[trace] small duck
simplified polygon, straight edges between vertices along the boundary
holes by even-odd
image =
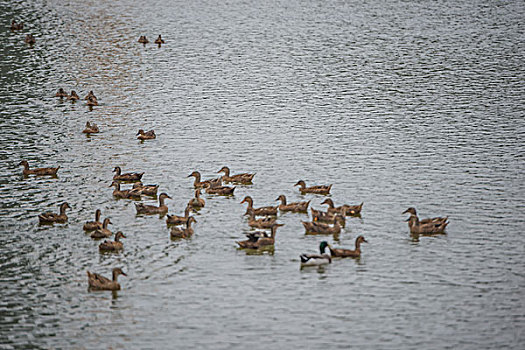
[[[253,210],[254,214],[260,216],[276,216],[277,214],[277,206],[268,206],[264,207],[256,208],[253,207],[253,200],[250,196],[246,196],[240,203],[248,203],[248,206],[245,215],[249,215],[251,210]]]
[[[205,200],[201,198],[200,197],[201,192],[198,188],[196,191],[195,189],[195,197],[190,200],[188,204],[198,210],[199,209],[203,208],[205,205]]]
[[[190,213],[194,211],[192,207],[188,204],[184,212],[184,216],[171,215],[167,215],[166,224],[169,225],[180,225],[186,223]]]
[[[338,235],[341,231],[341,224],[343,221],[343,216],[335,216],[334,225],[332,226],[326,223],[316,222],[317,221],[309,222],[302,222],[303,225],[307,234],[331,234]]]
[[[145,140],[155,139],[156,137],[154,130],[151,130],[146,132],[145,133],[143,129],[140,129],[137,134],[139,136],[136,138],[142,141]]]
[[[186,221],[186,228],[174,227],[171,228],[170,233],[171,238],[188,238],[192,236],[194,232],[193,228],[191,226],[191,222],[195,223],[197,222],[194,217],[188,217]]]
[[[337,207],[336,208],[334,204],[332,200],[333,199],[327,198],[320,204],[326,204],[330,207],[328,209],[328,213],[341,213],[342,215],[351,216],[356,216],[360,214],[362,207],[364,203],[362,203],[358,205],[345,205],[347,204]]]
[[[67,222],[68,218],[65,212],[67,208],[68,209],[72,209],[66,201],[59,206],[60,210],[59,214],[58,214],[51,212],[46,212],[39,215],[38,216],[40,225],[41,224],[63,223]]]
[[[109,218],[105,218],[102,225],[102,228],[98,229],[95,230],[90,236],[91,238],[96,239],[106,238],[111,237],[112,233],[107,227],[108,225],[112,223]]]
[[[149,41],[146,37],[147,36],[140,36],[138,40],[139,44],[140,43],[146,44],[150,42]]]
[[[443,234],[449,222],[429,222],[424,224],[420,222],[416,215],[411,215],[409,219],[407,220],[410,231],[413,234],[426,234],[430,235],[435,234]]]
[[[86,123],[85,130],[84,128],[83,133],[89,134],[94,133],[99,133],[99,129],[97,125],[94,123],[91,124],[88,120]]]
[[[213,179],[202,181],[201,180],[201,175],[198,171],[194,171],[187,177],[195,177],[194,183],[194,187],[197,189],[204,188],[205,183],[210,185],[210,187],[222,186],[222,182],[221,178]]]
[[[92,98],[96,100],[97,100],[97,98],[94,94],[92,90],[91,89],[87,95],[86,95],[84,99],[86,100],[90,100],[88,99]]]
[[[209,183],[205,183],[204,186],[205,191],[207,194],[220,195],[226,196],[233,195],[234,191],[236,187],[221,186],[217,186],[211,187]]]
[[[249,215],[248,224],[250,227],[261,228],[270,228],[274,225],[276,224],[276,218],[272,218],[268,217],[260,219],[255,219],[255,214],[253,209],[249,209]]]
[[[87,100],[86,104],[89,106],[98,106],[98,102],[96,98],[92,97],[89,97]]]
[[[10,27],[12,31],[17,30],[22,30],[24,26],[24,24],[22,22],[18,23],[13,19],[11,23],[11,27]]]
[[[83,226],[83,230],[86,231],[93,231],[97,229],[101,229],[102,227],[102,222],[100,222],[101,212],[100,208],[99,210],[98,208],[95,213],[95,221],[87,221]]]
[[[303,180],[299,180],[294,186],[298,186],[299,185],[300,187],[299,192],[300,190],[301,194],[310,193],[325,195],[328,195],[332,187],[332,183],[331,185],[321,185],[309,187],[306,187],[305,183]]]
[[[122,270],[121,268],[114,268],[112,271],[112,281],[101,275],[87,271],[89,290],[120,290],[121,288],[120,284],[117,281],[118,275],[122,275],[127,276]]]
[[[301,202],[295,202],[287,204],[287,200],[285,196],[286,195],[280,195],[276,200],[276,201],[280,201],[281,203],[278,207],[280,211],[302,212],[307,212],[307,209],[311,201]]]
[[[159,206],[147,205],[146,205],[142,203],[136,203],[135,205],[137,213],[138,214],[143,214],[148,215],[159,214],[163,215],[167,213],[168,209],[164,202],[166,198],[172,199],[169,195],[165,193],[161,193],[159,197]]]
[[[159,35],[157,39],[156,39],[154,43],[157,44],[164,44],[165,42],[161,37],[161,35]]]
[[[338,217],[340,218],[340,222],[342,227],[345,227],[346,221],[346,220],[345,216],[341,213],[333,213],[325,212],[311,208],[312,220],[312,221],[317,222],[333,223],[337,216]]]
[[[27,161],[23,160],[18,164],[24,166],[23,175],[26,176],[32,175],[41,176],[56,176],[60,166],[59,166],[55,168],[39,168],[29,169],[29,165]]]
[[[223,166],[218,172],[219,173],[224,172],[224,174],[221,178],[223,182],[226,182],[242,184],[252,184],[253,177],[257,174],[255,174],[243,173],[230,176],[230,170],[227,166]]]
[[[74,91],[76,90],[72,90],[70,95],[67,98],[68,100],[75,101],[79,100],[80,98],[76,92]]]
[[[159,187],[159,185],[143,185],[143,183],[139,181],[133,184],[133,189],[139,191],[141,195],[153,196],[153,197],[157,196],[157,192]]]
[[[99,245],[99,251],[104,252],[113,252],[118,251],[123,249],[123,244],[124,243],[120,242],[120,238],[126,238],[126,236],[120,231],[118,231],[115,235],[114,241],[110,241],[106,240]]]
[[[331,264],[332,260],[330,255],[326,253],[326,248],[328,247],[328,243],[326,241],[322,241],[319,246],[320,254],[304,254],[300,255],[301,263],[301,267],[310,266],[317,266],[327,264]]]
[[[426,224],[431,223],[440,224],[446,222],[448,219],[448,217],[436,217],[432,218],[427,218],[419,221],[420,224]],[[415,208],[411,207],[405,211],[401,214],[409,213],[417,217],[417,213]]]
[[[121,190],[120,187],[120,183],[116,181],[113,181],[109,187],[115,187],[115,189],[113,192],[113,196],[118,199],[129,199],[140,200],[141,198],[141,194],[140,190],[135,189],[125,190]]]
[[[26,43],[32,46],[33,45],[37,42],[36,41],[35,37],[31,34],[27,34],[25,38],[25,43]]]
[[[68,96],[64,89],[63,88],[59,88],[59,89],[55,95],[55,97],[59,97],[61,98],[68,97]]]
[[[356,238],[355,245],[355,250],[345,249],[336,249],[331,247],[330,245],[328,246],[332,257],[336,257],[347,258],[345,257],[357,258],[361,256],[360,244],[364,242],[364,243],[368,243],[366,239],[361,235]]]
[[[136,182],[141,180],[141,179],[144,174],[144,172],[140,173],[128,173],[122,174],[121,172],[121,168],[117,166],[117,167],[113,168],[115,169],[112,171],[117,173],[113,176],[113,180],[122,181],[132,181]]]
[[[246,234],[249,240],[241,241],[236,241],[240,248],[249,249],[258,249],[267,246],[273,246],[275,242],[275,237],[278,227],[283,226],[283,224],[274,223],[271,227],[271,235],[269,235],[265,232],[258,231]]]

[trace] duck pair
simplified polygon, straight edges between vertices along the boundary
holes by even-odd
[[[345,221],[344,216],[338,215],[333,217],[332,226],[329,223],[316,221],[315,220],[311,222],[307,222],[301,221],[305,229],[306,234],[331,234],[336,235],[340,233],[342,227],[345,227]]]
[[[247,249],[257,249],[274,245],[275,241],[276,232],[278,227],[283,226],[283,224],[274,223],[271,227],[271,231],[270,236],[267,232],[261,231],[251,232],[246,234],[248,239],[244,241],[236,241],[240,248]]]
[[[366,239],[361,235],[356,238],[354,250],[349,249],[333,248],[325,241],[321,242],[319,247],[320,251],[320,254],[304,254],[300,255],[301,267],[310,266],[317,266],[331,263],[333,258],[337,257],[342,258],[358,258],[361,256],[361,252],[360,247],[361,243],[368,243]],[[329,255],[326,251],[327,247],[329,251]]]
[[[56,92],[55,97],[63,98],[67,98],[67,99],[72,101],[72,102],[76,101],[80,99],[79,95],[77,94],[75,90],[72,90],[70,95],[68,95],[66,91],[62,88],[58,88],[60,89]]]
[[[150,43],[149,42],[149,41],[146,37],[146,36],[143,35],[139,37],[138,42],[144,44]],[[156,45],[157,44],[164,44],[165,42],[162,38],[160,34],[157,39],[154,41]]]
[[[409,228],[412,234],[440,234],[444,232],[448,224],[448,217],[437,217],[424,219],[420,221],[417,215],[416,208],[411,207],[402,213],[411,213],[409,219],[407,219]]]
[[[155,139],[156,137],[154,130],[151,130],[146,132],[142,129],[140,129],[136,135],[137,135],[137,139],[142,140],[140,141]]]
[[[99,133],[99,129],[97,125],[98,124],[92,123],[91,124],[88,120],[86,123],[85,130],[84,128],[83,133],[90,134],[95,133]]]
[[[24,160],[19,163],[19,165],[24,166],[23,175],[26,176],[32,175],[39,176],[56,176],[60,166],[59,166],[55,168],[50,167],[46,168],[36,168],[30,169],[29,167],[29,163],[25,160]]]
[[[175,239],[182,238],[188,238],[192,236],[194,232],[193,228],[191,226],[192,223],[196,223],[197,222],[193,216],[189,216],[185,221],[185,227],[180,227],[176,226],[171,228],[170,233],[171,238]]]

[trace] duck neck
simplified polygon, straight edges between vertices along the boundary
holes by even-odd
[[[98,210],[97,209],[95,218],[96,220],[94,221],[98,222],[100,221],[101,213],[101,212],[102,211]]]
[[[116,191],[120,191],[120,184],[119,182],[115,182],[113,186],[115,187]]]
[[[115,169],[116,175],[121,175],[121,168],[120,167],[116,167]]]
[[[187,206],[184,213],[184,217],[187,218],[189,217],[190,208],[191,207]]]
[[[191,226],[192,220],[190,220],[188,219],[186,223],[186,227],[187,229],[191,228]]]
[[[112,278],[113,282],[117,282],[118,274],[118,272],[117,271],[113,271],[112,274]]]
[[[120,240],[120,236],[121,238],[120,234],[117,233],[115,236],[115,237],[114,241],[117,242],[121,241]]]
[[[109,225],[109,220],[107,219],[105,219],[103,223],[103,229],[107,229],[108,223]]]
[[[27,171],[29,170],[29,166],[28,162],[24,162],[22,165],[24,166],[24,170]]]
[[[361,242],[360,240],[356,240],[355,245],[355,250],[356,252],[360,252],[360,246]]]
[[[274,239],[275,239],[276,232],[277,230],[277,226],[272,226],[271,233],[271,238]]]
[[[201,179],[201,177],[200,172],[199,174],[198,172],[194,174],[195,179],[194,184],[198,185],[196,184],[200,183]]]
[[[65,215],[66,208],[65,204],[62,204],[60,207],[60,215]]]
[[[326,204],[330,207],[328,208],[334,209],[334,204],[332,200],[330,199],[326,199],[325,201],[325,205]]]
[[[287,205],[287,201],[285,196],[284,195],[280,197],[281,204],[283,205]]]
[[[223,170],[225,177],[229,177],[230,176],[230,172],[229,168],[225,167]]]
[[[161,207],[165,206],[164,200],[166,199],[162,196],[160,197],[159,198],[159,207]]]
[[[248,203],[248,208],[246,209],[253,209],[253,202],[252,198],[248,197],[244,200]]]

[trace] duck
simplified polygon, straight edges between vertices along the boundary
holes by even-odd
[[[120,231],[118,231],[115,235],[114,241],[110,241],[106,240],[99,245],[99,251],[104,252],[111,252],[118,251],[123,249],[123,244],[124,243],[120,242],[120,238],[126,238],[126,236]]]
[[[256,208],[253,207],[253,200],[250,196],[246,196],[240,203],[248,203],[248,206],[245,215],[249,215],[252,209],[255,215],[264,216],[266,215],[275,216],[277,215],[277,206],[268,206],[264,207]]]
[[[342,227],[345,227],[346,221],[346,220],[345,216],[341,214],[343,213],[333,213],[325,212],[311,208],[312,220],[312,221],[317,222],[333,223],[336,217],[340,217],[340,223]]]
[[[416,215],[411,215],[409,219],[407,219],[409,228],[412,234],[426,234],[430,235],[435,234],[443,234],[449,222],[435,222],[421,223]]]
[[[295,202],[287,204],[287,200],[285,196],[286,195],[281,195],[275,200],[281,202],[281,204],[279,204],[278,209],[281,211],[302,212],[307,212],[307,209],[311,201]]]
[[[353,216],[359,215],[361,211],[362,207],[364,203],[362,203],[358,205],[345,205],[347,204],[337,207],[336,208],[332,200],[333,199],[327,198],[321,203],[321,205],[326,203],[329,207],[327,211],[329,213],[341,213],[342,215]]]
[[[28,45],[32,45],[36,43],[36,39],[35,38],[32,34],[27,34],[25,38],[25,43],[30,44]]]
[[[433,223],[438,224],[446,222],[448,219],[448,217],[436,217],[432,218],[427,218],[419,221],[420,224],[424,224]],[[417,217],[417,213],[415,208],[411,207],[410,207],[401,214],[404,214],[409,213]]]
[[[63,88],[59,88],[59,89],[55,95],[55,97],[61,97],[59,98],[67,97],[68,97],[68,96],[64,89]]]
[[[326,248],[328,247],[328,243],[326,241],[322,241],[319,246],[320,254],[304,254],[300,255],[301,267],[310,266],[317,266],[321,265],[330,264],[332,261],[330,254],[326,254]]]
[[[268,217],[260,219],[255,219],[255,214],[253,209],[249,209],[249,215],[248,224],[250,227],[261,228],[271,228],[276,222],[276,218],[272,217]]]
[[[302,193],[300,194],[311,193],[324,195],[328,195],[332,187],[332,184],[328,185],[321,185],[309,187],[306,187],[305,183],[303,180],[299,180],[294,186],[298,186],[299,184],[300,188],[299,191]]]
[[[212,186],[208,183],[207,182],[204,186],[205,191],[207,194],[220,195],[226,196],[233,195],[234,191],[236,187],[222,186],[216,186],[210,187]]]
[[[12,31],[17,30],[22,30],[24,26],[24,24],[22,22],[18,23],[13,19],[11,23],[11,27],[10,27]]]
[[[201,191],[198,189],[196,190],[195,191],[195,197],[190,200],[188,204],[195,208],[196,209],[200,209],[204,207],[205,205],[205,200],[202,198],[200,198]]]
[[[140,129],[136,135],[138,135],[137,139],[142,140],[140,141],[146,140],[155,139],[156,137],[154,130],[151,130],[146,132],[145,133],[143,129]]]
[[[90,100],[88,99],[92,98],[96,100],[97,100],[97,97],[95,96],[93,91],[91,90],[90,90],[87,95],[86,95],[84,99],[86,100]]]
[[[140,43],[146,44],[150,42],[149,41],[146,37],[147,36],[140,36],[138,40],[139,44]]]
[[[210,187],[222,186],[222,182],[221,178],[213,179],[202,181],[201,180],[201,175],[198,171],[194,171],[187,177],[195,177],[194,184],[195,189],[204,188],[205,183],[210,185]]]
[[[301,221],[304,227],[307,234],[332,234],[336,235],[340,233],[342,224],[343,218],[342,216],[334,216],[334,222],[333,226],[328,225],[330,224],[315,221],[311,222],[307,222]]]
[[[26,176],[33,175],[40,176],[44,176],[48,175],[52,176],[56,176],[60,166],[59,166],[55,168],[50,167],[46,168],[36,168],[30,169],[27,161],[23,160],[18,164],[24,166],[23,175]]]
[[[159,35],[157,39],[156,39],[154,43],[157,44],[164,44],[165,42],[161,37],[161,35]]]
[[[247,249],[257,249],[261,248],[265,246],[273,246],[275,242],[275,237],[278,227],[283,226],[283,224],[274,223],[271,227],[271,235],[269,235],[265,232],[258,231],[245,234],[249,240],[241,241],[236,241],[240,248]]]
[[[72,90],[70,95],[67,98],[68,100],[75,101],[79,100],[80,98],[76,92],[74,91],[76,90]]]
[[[89,97],[87,100],[86,104],[89,106],[98,106],[98,102],[96,98],[92,97]]]
[[[169,225],[180,225],[186,223],[189,216],[190,212],[194,211],[192,207],[188,204],[184,212],[184,216],[171,215],[167,215],[166,224]]]
[[[361,243],[368,243],[368,241],[361,235],[356,238],[355,243],[355,250],[345,249],[340,249],[332,248],[330,245],[328,246],[332,257],[339,257],[344,258],[349,257],[356,258],[360,257],[361,253],[360,247]]]
[[[118,199],[131,199],[140,200],[141,198],[141,194],[140,190],[136,189],[121,190],[120,187],[120,183],[117,181],[113,181],[109,187],[115,187],[115,189],[113,192],[113,196]]]
[[[139,191],[141,195],[153,196],[153,197],[157,196],[157,192],[159,187],[159,185],[143,185],[143,183],[139,181],[133,184],[133,189]]]
[[[161,193],[159,197],[159,206],[148,205],[141,203],[136,203],[135,205],[137,213],[138,214],[143,214],[148,215],[159,214],[163,215],[167,213],[168,209],[164,202],[166,198],[171,199],[172,199],[169,195],[165,193]]]
[[[121,288],[120,284],[117,281],[118,276],[121,275],[128,276],[122,270],[121,268],[114,268],[112,271],[112,281],[101,275],[87,271],[89,290],[120,290]]]
[[[100,209],[96,209],[95,216],[95,221],[87,221],[83,226],[83,230],[86,231],[93,231],[97,229],[101,229],[102,227],[102,222],[100,222],[101,212],[101,210]]]
[[[97,125],[95,123],[91,123],[88,121],[87,120],[85,128],[83,131],[83,133],[89,134],[94,133],[99,133],[99,129]]]
[[[66,209],[72,209],[66,201],[59,206],[60,210],[58,214],[51,212],[46,212],[39,215],[38,214],[39,222],[41,224],[63,223],[68,222],[68,218],[66,214]]]
[[[144,172],[140,173],[126,173],[122,174],[121,172],[121,168],[117,166],[117,167],[113,168],[115,169],[112,171],[117,173],[113,176],[113,180],[124,181],[132,181],[136,182],[141,180],[141,179],[144,174]]]
[[[98,229],[97,229],[92,233],[91,233],[90,237],[94,239],[109,238],[112,234],[112,233],[107,227],[108,225],[112,223],[109,218],[105,218],[102,225],[102,228]]]
[[[226,166],[224,166],[217,172],[220,173],[224,172],[224,174],[221,178],[223,182],[226,182],[242,184],[251,184],[253,179],[253,177],[257,174],[244,173],[233,175],[230,176],[230,169]]]
[[[170,237],[173,238],[188,238],[193,235],[194,231],[191,225],[192,222],[195,223],[197,222],[193,216],[187,218],[186,223],[186,228],[174,227],[171,228],[170,233]]]

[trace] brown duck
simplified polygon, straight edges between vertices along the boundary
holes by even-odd
[[[149,41],[146,37],[147,36],[140,36],[138,40],[139,44],[140,43],[146,44],[150,42]]]
[[[121,168],[117,166],[117,167],[114,168],[113,172],[116,172],[116,175],[113,176],[113,180],[124,181],[136,181],[134,182],[140,181],[142,177],[144,174],[144,172],[140,173],[126,173],[122,174],[121,172]]]
[[[97,98],[94,94],[92,90],[91,89],[87,95],[86,95],[84,99],[86,100],[90,100],[88,99],[92,98],[96,100],[97,100]]]
[[[222,182],[221,178],[213,179],[202,181],[201,180],[201,175],[198,171],[194,171],[187,177],[195,177],[194,184],[195,189],[204,188],[205,184],[209,184],[211,188],[212,187],[221,186]]]
[[[303,194],[307,193],[311,193],[325,195],[329,194],[330,191],[332,187],[332,184],[327,186],[328,185],[321,185],[309,187],[306,187],[305,183],[303,180],[299,180],[294,186],[298,186],[299,184],[300,188],[299,191]]]
[[[255,218],[255,214],[253,209],[249,209],[249,214],[248,225],[255,228],[271,228],[276,222],[276,218],[274,217],[269,217],[258,219]]]
[[[115,187],[115,189],[113,192],[113,196],[118,199],[129,199],[140,200],[141,198],[141,194],[140,190],[136,189],[121,190],[120,187],[120,183],[116,181],[113,181],[109,187]]]
[[[36,41],[35,37],[31,34],[27,34],[25,38],[25,43],[30,44],[28,45],[33,45],[37,42]]]
[[[361,253],[360,247],[361,243],[368,243],[366,239],[361,235],[356,238],[355,243],[355,250],[345,249],[340,249],[332,248],[330,245],[328,246],[332,257],[339,257],[344,258],[349,257],[356,258],[360,257]]]
[[[236,187],[222,186],[215,186],[211,187],[209,183],[205,183],[207,184],[204,184],[205,191],[207,194],[220,195],[226,196],[233,195],[234,191]]]
[[[86,123],[85,130],[84,128],[83,133],[89,134],[94,133],[99,133],[99,129],[97,125],[94,123],[91,124],[88,120]]]
[[[311,201],[287,203],[287,201],[285,195],[280,195],[276,200],[280,201],[281,203],[278,207],[280,211],[302,212],[307,212],[307,209]]]
[[[58,214],[51,212],[47,212],[43,213],[38,216],[40,225],[41,224],[63,223],[67,222],[68,218],[66,214],[66,209],[72,209],[66,201],[59,206],[60,210],[59,214]]]
[[[137,134],[138,135],[137,139],[142,140],[142,141],[145,140],[155,139],[156,137],[154,130],[151,130],[146,132],[145,133],[143,129],[140,129]]]
[[[98,101],[97,99],[93,97],[89,97],[87,100],[86,104],[89,106],[98,106]]]
[[[157,39],[156,39],[154,43],[157,44],[164,44],[165,42],[161,37],[161,35],[159,35]]]
[[[176,227],[172,227],[170,231],[170,234],[171,238],[188,238],[192,236],[194,232],[193,228],[191,226],[191,222],[196,223],[196,221],[194,217],[189,217],[186,221],[186,227],[184,228]]]
[[[10,27],[12,31],[17,30],[22,30],[24,26],[24,24],[22,22],[18,23],[13,19],[11,23],[11,27]]]
[[[101,212],[100,208],[99,210],[98,208],[95,213],[95,221],[87,221],[83,226],[83,230],[86,231],[93,231],[97,229],[101,229],[102,227],[102,222],[100,222]]]
[[[420,224],[426,224],[430,223],[439,224],[446,222],[448,219],[448,217],[436,217],[432,218],[427,218],[419,221]],[[417,217],[417,213],[415,208],[411,207],[405,211],[401,214],[409,213]]]
[[[255,174],[243,173],[234,175],[230,175],[230,170],[227,166],[223,166],[218,172],[219,173],[224,172],[224,174],[221,178],[223,182],[226,182],[242,184],[251,184],[254,176],[255,176]]]
[[[186,223],[189,216],[190,212],[194,211],[192,207],[188,204],[186,208],[185,209],[184,216],[171,215],[167,215],[167,217],[166,221],[167,225],[180,225]]]
[[[343,220],[341,216],[336,216],[334,222],[333,227],[328,224],[315,221],[311,222],[302,222],[303,225],[307,234],[339,234],[341,231],[341,224]]]
[[[273,246],[275,242],[275,237],[278,227],[283,226],[283,224],[274,223],[271,229],[271,235],[269,235],[265,232],[258,231],[246,234],[249,240],[241,241],[236,241],[240,248],[251,249],[257,249],[261,248],[265,246]]]
[[[165,193],[161,193],[158,199],[159,199],[159,206],[148,205],[141,203],[135,203],[136,210],[137,214],[141,214],[150,215],[159,214],[163,215],[167,213],[168,209],[164,202],[166,198],[172,199],[171,198],[171,197]]]
[[[72,90],[70,95],[67,98],[68,100],[75,101],[79,100],[80,98],[76,92],[75,90]]]
[[[205,200],[201,198],[200,197],[201,192],[198,188],[196,191],[195,189],[195,197],[190,200],[188,204],[197,209],[203,208],[205,205]]]
[[[133,189],[139,191],[141,195],[153,196],[153,197],[157,196],[157,192],[159,187],[159,185],[145,185],[144,186],[142,182],[138,182],[133,184]]]
[[[312,220],[312,221],[316,222],[333,223],[336,217],[339,217],[340,224],[344,227],[345,227],[346,221],[345,216],[340,213],[333,213],[325,212],[311,208]]]
[[[252,209],[255,215],[264,216],[268,215],[275,216],[277,215],[277,206],[268,206],[264,207],[256,208],[253,207],[253,200],[250,196],[246,196],[240,203],[248,203],[248,206],[245,215],[249,215]]]
[[[64,89],[63,88],[59,88],[59,89],[55,95],[55,97],[59,97],[61,98],[68,97],[68,96]]]
[[[334,204],[332,200],[333,199],[327,198],[320,204],[327,204],[329,207],[327,211],[329,213],[341,213],[342,215],[351,216],[359,215],[361,211],[362,207],[364,203],[362,203],[358,205],[345,205],[347,204],[337,207],[336,208]]]
[[[429,222],[424,224],[420,222],[416,215],[411,215],[408,220],[408,225],[412,234],[443,234],[449,222]]]
[[[127,276],[122,270],[121,268],[114,268],[112,271],[112,281],[101,275],[87,271],[89,290],[120,290],[121,288],[120,284],[117,281],[118,275],[122,275]]]
[[[99,245],[99,250],[102,252],[113,252],[118,251],[123,249],[123,244],[124,243],[120,242],[120,238],[126,238],[126,236],[120,231],[118,231],[115,235],[114,241],[110,241],[106,240]]]
[[[60,166],[59,166],[55,168],[36,168],[30,169],[27,161],[23,160],[18,164],[24,166],[23,175],[26,176],[30,175],[43,176],[49,175],[52,176],[56,176]]]
[[[112,223],[109,218],[105,218],[102,225],[102,228],[98,229],[91,233],[90,237],[94,239],[109,238],[112,234],[112,233],[107,227],[108,225]]]

